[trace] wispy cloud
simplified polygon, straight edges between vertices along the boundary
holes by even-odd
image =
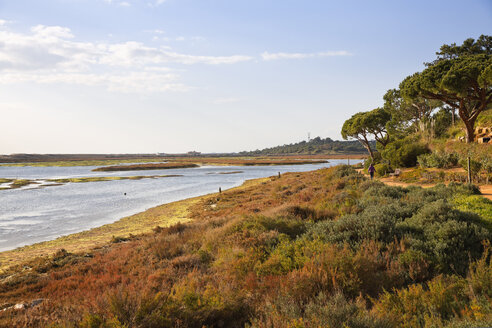
[[[227,104],[236,103],[241,101],[241,99],[232,97],[229,97],[225,98],[218,98],[214,100],[213,99],[213,103],[218,105],[223,104]]]
[[[154,0],[146,3],[150,7],[157,7],[165,3],[168,0]]]
[[[12,22],[7,20],[1,19],[0,20],[0,26],[4,26],[10,23]]]
[[[353,55],[347,51],[341,51],[330,51],[310,53],[287,53],[283,52],[273,53],[265,52],[261,54],[262,59],[266,61],[284,59],[299,59],[312,58],[321,57],[344,56],[348,56]]]
[[[124,7],[129,7],[132,5],[127,1],[121,1],[117,0],[119,1],[111,0],[105,0],[103,1],[109,4],[113,4]]]
[[[75,35],[67,27],[38,25],[31,28],[30,33],[13,32],[7,29],[0,28],[0,69],[1,75],[0,82],[5,84],[30,81],[40,83],[71,83],[89,85],[106,85],[110,90],[157,91],[182,91],[188,89],[183,85],[179,83],[179,75],[169,73],[167,65],[176,64],[188,65],[201,64],[213,65],[232,64],[252,60],[252,57],[242,55],[224,56],[208,56],[185,54],[174,51],[165,46],[157,47],[148,46],[140,42],[130,41],[121,43],[95,42],[87,42],[77,41]]]
[[[165,34],[165,31],[160,29],[155,29],[151,30],[145,30],[144,32],[148,33],[157,34]]]
[[[114,91],[135,93],[177,91],[182,92],[191,89],[187,86],[178,82],[179,75],[175,74],[163,74],[159,72],[145,72],[113,73],[105,73],[103,74],[67,72],[46,74],[42,73],[32,73],[28,74],[20,72],[16,73],[7,73],[0,75],[0,84],[7,84],[29,82],[33,82],[41,84],[52,84],[57,83],[72,84],[90,86],[100,86],[105,87],[110,91]]]

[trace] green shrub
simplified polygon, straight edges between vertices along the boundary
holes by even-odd
[[[86,314],[83,319],[79,324],[79,328],[114,328],[118,325],[110,324],[101,316],[97,314]]]
[[[329,327],[386,328],[393,327],[387,319],[376,317],[366,310],[364,302],[360,300],[355,302],[348,300],[342,293],[338,293],[331,295],[321,292],[304,304],[299,304],[293,301],[292,298],[286,295],[280,295],[270,302],[268,302],[266,306],[251,323],[251,327],[262,327],[281,328],[288,327],[292,328],[297,327]]]
[[[438,112],[433,115],[433,123],[434,121],[433,127],[434,133],[437,138],[446,137],[446,133],[448,129],[452,124],[452,114],[447,110],[443,108],[441,108]]]
[[[450,277],[438,276],[432,280],[425,287],[420,284],[412,285],[407,288],[395,291],[394,293],[385,292],[376,303],[374,311],[384,318],[390,318],[395,322],[398,327],[441,327],[443,321],[451,319],[464,307],[468,300],[465,293],[466,289],[466,285],[463,279],[458,277]]]
[[[492,201],[482,196],[474,195],[467,196],[465,195],[456,196],[453,200],[453,202],[459,210],[467,212],[471,212],[479,215],[487,227],[492,231]]]
[[[431,266],[440,272],[465,274],[469,261],[478,258],[483,250],[481,241],[492,237],[491,233],[484,227],[483,220],[476,214],[464,212],[455,209],[447,200],[457,194],[469,194],[474,192],[473,187],[465,187],[453,183],[450,187],[440,186],[432,189],[391,187],[378,184],[371,184],[359,201],[359,206],[362,210],[358,213],[344,216],[335,221],[330,220],[318,222],[309,227],[305,234],[301,237],[340,245],[347,244],[356,249],[366,240],[373,240],[387,245],[394,241],[404,239],[408,240],[410,248],[422,254],[421,258],[430,261]]]
[[[451,198],[455,196],[462,196],[479,195],[481,194],[480,190],[477,186],[472,184],[451,182],[446,186],[443,184],[439,184],[431,189],[439,194],[441,198]]]
[[[460,124],[456,124],[456,125],[449,127],[446,133],[449,137],[451,139],[455,139],[456,141],[459,137],[463,137],[465,136],[465,132],[464,125],[463,126]]]
[[[488,240],[485,244],[485,250],[481,258],[475,262],[471,264],[469,272],[468,279],[470,286],[475,294],[476,295],[482,295],[489,299],[492,298],[492,262],[490,258],[490,243]]]
[[[366,158],[364,161],[364,169],[366,169],[366,171],[369,167],[371,163],[372,164],[374,165],[381,162],[382,160],[382,156],[380,152],[378,152],[374,151],[373,156],[374,154],[374,159],[373,159],[370,157]]]
[[[340,178],[348,176],[355,174],[357,174],[357,172],[352,166],[348,165],[337,165],[335,169],[333,175],[338,178]]]
[[[280,216],[276,217],[258,216],[254,216],[242,222],[234,228],[236,232],[237,231],[242,231],[250,233],[259,233],[274,230],[287,235],[294,238],[301,234],[305,231],[306,227],[306,223],[296,217],[292,216]]]
[[[470,166],[471,174],[472,176],[476,176],[480,171],[482,168],[482,164],[480,161],[472,159],[470,159]],[[468,162],[467,158],[461,158],[459,161],[460,166],[468,173]]]
[[[375,164],[376,175],[381,177],[386,175],[386,174],[394,172],[390,166],[387,164],[385,163]]]
[[[478,321],[472,320],[468,320],[470,319],[464,320],[458,319],[450,322],[449,324],[444,327],[447,328],[478,328],[491,327],[492,325],[492,317],[491,319],[477,320]]]
[[[427,146],[421,143],[413,138],[406,138],[404,139],[396,140],[388,144],[382,152],[382,157],[387,160],[389,160],[392,166],[397,167],[411,167],[416,165],[418,156],[430,152]]]
[[[424,168],[447,168],[455,166],[458,164],[458,156],[453,153],[438,152],[434,152],[429,154],[423,154],[418,156],[417,159],[419,165]]]
[[[465,274],[468,267],[469,260],[479,258],[483,251],[482,240],[490,239],[491,235],[489,231],[476,223],[480,218],[473,214],[459,211],[454,209],[444,200],[439,200],[427,204],[418,212],[410,218],[399,224],[397,228],[400,234],[405,236],[409,240],[412,247],[421,251],[430,256],[440,272],[456,272],[460,274]]]
[[[324,221],[314,224],[305,234],[305,238],[319,239],[326,242],[342,244],[348,244],[356,249],[366,240],[373,240],[388,243],[392,242],[397,234],[396,223],[401,221],[406,217],[412,216],[413,209],[404,205],[399,202],[394,202],[386,205],[371,205],[364,209],[364,211],[358,214],[347,215],[335,221]]]
[[[368,189],[365,190],[361,201],[369,200],[373,202],[377,201],[376,197],[377,198],[384,197],[388,197],[394,199],[399,199],[403,197],[408,193],[409,189],[404,188],[400,187],[395,187],[389,186],[379,182],[371,182]]]

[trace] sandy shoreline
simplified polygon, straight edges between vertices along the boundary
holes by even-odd
[[[87,252],[96,247],[100,247],[110,243],[113,237],[128,237],[130,234],[135,235],[151,232],[156,226],[165,227],[180,223],[184,223],[190,221],[189,214],[189,208],[204,198],[216,195],[216,193],[212,193],[160,205],[130,216],[122,218],[115,222],[88,230],[60,237],[53,240],[37,243],[2,252],[0,252],[0,274],[10,267],[23,263],[37,257],[48,257],[52,255],[62,248],[69,252]],[[259,179],[247,180],[240,186],[228,190],[235,190],[240,189],[254,185],[259,184],[269,178],[257,178]]]

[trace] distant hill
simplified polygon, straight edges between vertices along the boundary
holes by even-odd
[[[321,139],[319,136],[308,141],[303,141],[296,143],[273,147],[260,150],[239,152],[239,154],[244,156],[259,155],[276,155],[281,154],[285,155],[290,154],[353,154],[366,153],[366,149],[357,141],[345,141],[333,140],[330,138]],[[375,147],[375,141],[370,144]]]

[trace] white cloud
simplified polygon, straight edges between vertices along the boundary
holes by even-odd
[[[86,73],[77,73],[27,74],[23,72],[17,73],[8,73],[0,75],[0,84],[4,84],[33,82],[41,84],[52,84],[57,83],[72,84],[90,86],[105,86],[110,91],[145,93],[145,92],[188,91],[190,88],[181,83],[177,82],[179,76],[175,74],[165,74],[143,71],[145,72],[130,72],[125,74],[117,73],[106,73],[102,74]]]
[[[152,30],[145,30],[144,32],[148,33],[157,34],[165,34],[165,31],[160,29],[156,29]]]
[[[313,58],[320,57],[343,56],[350,56],[351,53],[344,51],[325,51],[327,52],[305,53],[283,53],[285,52],[273,53],[265,52],[261,54],[262,59],[266,61],[282,59],[296,59]]]
[[[206,56],[182,54],[176,52],[170,51],[168,47],[152,47],[146,46],[142,43],[133,41],[122,43],[106,45],[104,54],[99,57],[99,63],[114,66],[142,66],[150,64],[178,63],[187,65],[196,64],[208,64],[212,65],[227,64],[232,64],[240,62],[252,60],[252,57],[240,55],[226,56]]]
[[[241,99],[232,97],[228,97],[230,98],[218,98],[213,101],[213,103],[218,105],[223,104],[227,104],[236,103],[241,101]]]
[[[128,7],[132,5],[127,1],[121,1],[109,0],[105,0],[103,1],[109,4],[116,4],[120,6],[123,6]]]
[[[94,42],[85,42],[77,41],[71,30],[65,27],[37,25],[31,28],[31,33],[18,33],[0,28],[0,84],[26,82],[49,83],[71,83],[87,85],[106,85],[108,89],[121,91],[130,90],[167,91],[186,90],[186,87],[178,82],[179,76],[170,74],[167,65],[175,63],[187,65],[198,64],[207,64],[211,65],[230,64],[251,60],[252,57],[240,55],[226,56],[206,56],[183,54],[172,50],[167,46],[156,47],[148,46],[140,42],[130,41],[122,43]]]
[[[0,26],[4,26],[10,23],[12,22],[7,20],[1,19],[0,20]]]
[[[69,39],[74,37],[69,28],[57,26],[50,26],[38,25],[31,28],[31,30],[36,38],[53,41],[60,39]]]
[[[147,6],[152,7],[157,7],[165,3],[168,0],[154,0],[150,2],[147,2]]]

